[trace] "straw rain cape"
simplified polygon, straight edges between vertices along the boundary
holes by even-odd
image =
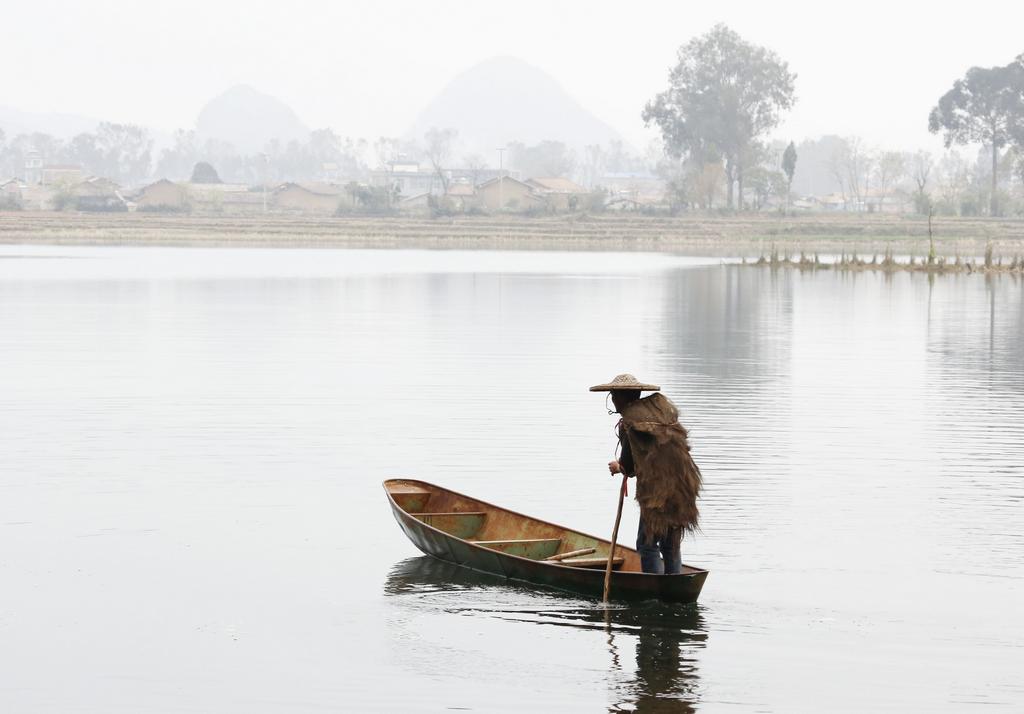
[[[695,502],[702,484],[701,472],[691,457],[687,431],[678,421],[678,410],[664,394],[656,393],[631,403],[623,409],[620,434],[624,449],[628,445],[633,462],[633,474],[636,478],[636,498],[641,508],[641,517],[648,535],[663,535],[676,526],[688,531],[697,530],[699,513]]]

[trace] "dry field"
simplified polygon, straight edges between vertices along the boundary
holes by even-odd
[[[245,216],[174,216],[147,214],[95,214],[36,212],[0,212],[0,244],[316,247],[475,249],[627,250],[676,252],[688,254],[755,258],[775,250],[782,254],[833,253],[927,255],[929,248],[927,220],[919,217],[828,215],[802,216],[705,216],[655,217],[624,215],[529,217],[464,217],[437,219],[401,217],[316,217],[291,215]],[[1024,254],[1024,220],[937,218],[933,223],[936,255],[980,257],[991,242],[994,255],[1009,259]]]

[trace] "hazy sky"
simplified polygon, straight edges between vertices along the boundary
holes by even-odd
[[[797,74],[798,104],[777,132],[778,138],[795,139],[827,133],[856,134],[879,146],[936,146],[937,140],[926,131],[927,114],[937,99],[971,65],[1005,64],[1024,51],[1024,2],[974,0],[955,13],[947,3],[873,2],[743,2],[697,4],[691,1],[614,3],[576,2],[447,2],[438,0],[367,2],[224,2],[180,0],[171,3],[37,1],[3,4],[0,41],[6,59],[0,104],[30,111],[58,111],[144,124],[163,130],[192,126],[202,104],[231,85],[245,82],[286,101],[312,129],[328,125],[343,135],[368,137],[403,134],[419,111],[452,77],[480,60],[496,55],[515,55],[549,72],[569,93],[639,147],[653,135],[638,118],[644,102],[663,87],[678,46],[722,20],[750,41],[775,49]]]

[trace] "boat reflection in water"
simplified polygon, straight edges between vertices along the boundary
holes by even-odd
[[[384,585],[384,593],[391,596],[415,596],[417,607],[433,609],[440,615],[472,615],[497,618],[504,621],[553,627],[565,627],[592,634],[608,649],[610,664],[606,679],[609,687],[608,712],[696,712],[699,698],[698,657],[708,637],[701,606],[673,604],[652,600],[606,609],[596,602],[575,597],[553,589],[549,592],[534,586],[518,585],[498,576],[481,573],[427,556],[419,556],[400,561],[392,568]]]

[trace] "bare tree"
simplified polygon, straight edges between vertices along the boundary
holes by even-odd
[[[879,204],[879,212],[884,211],[884,205],[888,194],[888,190],[904,176],[906,169],[903,154],[899,152],[888,151],[882,153],[878,158],[875,172],[876,182],[878,186]]]
[[[450,158],[455,140],[457,136],[457,130],[450,128],[440,129],[433,127],[427,131],[424,137],[426,146],[424,150],[427,158],[441,183],[443,194],[448,192],[450,180],[445,171],[445,166]]]
[[[937,184],[941,200],[946,210],[952,213],[959,213],[962,200],[973,179],[973,168],[970,162],[966,161],[956,150],[947,152],[938,165]]]
[[[835,149],[830,156],[828,163],[829,171],[839,187],[839,192],[842,196],[845,203],[848,201],[847,185],[845,167],[845,155],[847,151],[845,140],[841,147]]]
[[[843,140],[841,144],[835,149],[830,160],[830,168],[839,185],[845,202],[849,202],[851,195],[855,203],[855,210],[860,210],[864,203],[864,199],[868,191],[874,159],[859,137],[850,137]]]
[[[927,214],[930,203],[927,194],[929,179],[934,166],[934,162],[931,153],[924,151],[918,151],[905,158],[906,164],[909,168],[909,175],[915,186],[915,209],[918,213]]]
[[[488,163],[484,157],[478,154],[472,154],[463,158],[463,163],[470,173],[472,184],[475,188],[480,182],[480,176],[488,167]]]

